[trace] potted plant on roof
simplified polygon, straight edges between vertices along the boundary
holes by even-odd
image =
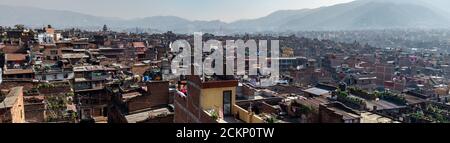
[[[275,117],[271,116],[266,118],[265,117],[265,122],[268,123],[278,123],[278,121]]]
[[[208,112],[213,120],[217,121],[219,118],[219,113],[213,109],[210,109],[212,110],[208,110],[210,111]]]

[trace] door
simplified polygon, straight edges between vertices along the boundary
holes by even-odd
[[[232,101],[232,91],[224,91],[223,94],[223,112],[224,116],[228,116],[231,115]]]

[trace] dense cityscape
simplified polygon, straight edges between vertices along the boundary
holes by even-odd
[[[0,0],[0,123],[61,123],[82,127],[86,123],[164,123],[150,125],[156,132],[147,134],[168,134],[182,142],[192,139],[205,141],[226,138],[237,138],[254,137],[263,140],[253,143],[270,143],[273,138],[297,137],[297,132],[286,131],[290,128],[306,130],[308,123],[393,123],[399,125],[422,123],[450,123],[450,1],[446,0],[228,0],[136,0],[132,2],[117,0],[42,0],[38,1],[22,0]],[[231,123],[260,123],[264,124],[235,124]],[[263,123],[288,123],[294,124],[268,124]],[[326,130],[331,134],[339,131]],[[213,123],[197,125],[190,123]],[[141,128],[149,124],[136,126]],[[121,127],[136,125],[128,124]]]
[[[280,55],[279,59],[280,79],[276,85],[265,87],[260,85],[261,75],[246,76],[228,75],[174,75],[171,66],[172,61],[178,53],[172,51],[170,47],[174,41],[182,39],[194,43],[193,34],[182,34],[169,31],[164,33],[122,32],[110,30],[106,24],[101,29],[87,31],[75,28],[57,29],[50,25],[38,28],[31,28],[20,24],[12,27],[0,26],[0,96],[0,123],[193,123],[448,123],[450,118],[449,90],[450,86],[450,43],[448,39],[450,32],[443,30],[384,30],[333,32],[300,32],[284,34],[237,34],[225,36],[203,33],[203,40],[216,39],[222,42],[239,39],[272,40],[280,40]],[[246,59],[246,70],[253,67],[248,64],[250,59]]]

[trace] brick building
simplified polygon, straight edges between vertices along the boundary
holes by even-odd
[[[111,73],[115,72],[116,69],[103,66],[79,66],[74,68],[75,77],[73,81],[73,87],[75,94],[75,101],[78,105],[79,111],[81,118],[86,118],[103,116],[106,117],[107,115],[107,107],[110,102],[111,98],[105,88],[108,82],[112,80],[112,76]]]
[[[10,90],[10,91],[4,98],[0,103],[0,123],[24,123],[25,121],[24,103],[23,98],[23,87],[15,87]]]
[[[173,103],[173,98],[169,97],[174,95],[169,92],[169,81],[154,81],[152,82],[147,82],[145,87],[138,88],[132,89],[128,89],[120,88],[119,93],[114,93],[112,104],[109,109],[108,116],[108,122],[113,123],[133,123],[154,122],[161,121],[159,122],[169,123],[173,122],[173,109],[167,105]]]
[[[188,76],[187,85],[187,94],[179,92],[176,95],[174,100],[175,112],[174,123],[215,123],[220,120],[226,122],[226,117],[234,116],[232,115],[236,111],[235,107],[238,105],[235,104],[236,94],[236,88],[239,82],[235,80],[217,80],[203,81],[197,76]]]
[[[337,102],[334,103],[324,104],[319,105],[319,114],[320,122],[323,123],[360,123],[361,118],[360,113],[359,113],[348,107],[347,107],[341,103]]]

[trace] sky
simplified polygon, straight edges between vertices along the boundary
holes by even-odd
[[[349,2],[354,0],[0,0],[0,5],[23,6],[34,7],[48,9],[72,11],[96,16],[115,17],[126,19],[140,18],[152,16],[177,16],[192,20],[219,20],[227,22],[230,22],[241,19],[251,19],[265,16],[278,10],[288,10],[310,8],[314,8]]]

